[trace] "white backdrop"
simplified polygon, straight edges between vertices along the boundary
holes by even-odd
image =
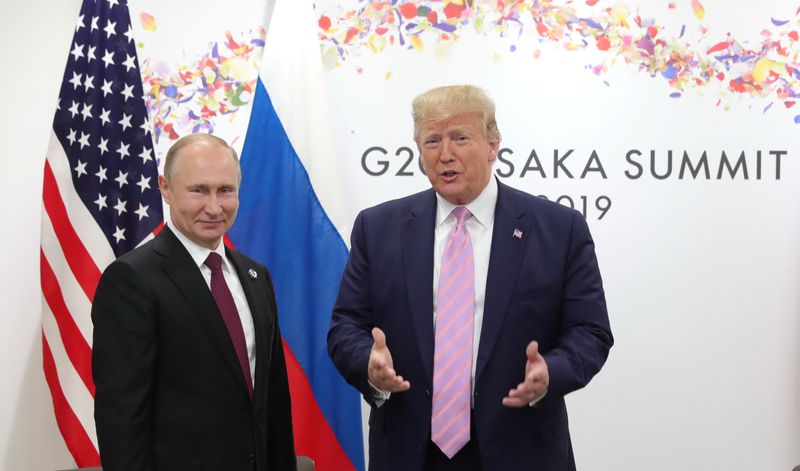
[[[42,370],[40,290],[39,283],[39,233],[43,164],[57,98],[80,2],[76,0],[32,0],[23,2],[3,1],[0,7],[0,60],[3,65],[0,83],[4,111],[0,115],[0,140],[3,144],[0,167],[7,194],[0,201],[4,222],[0,231],[0,246],[4,248],[3,266],[0,270],[0,293],[3,308],[0,317],[0,371],[3,375],[0,390],[0,469],[12,471],[64,469],[74,464],[59,434],[55,421],[51,401]]]
[[[413,147],[409,111],[411,97],[432,86],[466,81],[484,86],[496,100],[506,159],[516,167],[505,183],[552,198],[567,194],[578,203],[587,196],[587,216],[596,241],[616,342],[606,367],[587,389],[568,397],[576,459],[581,470],[755,470],[787,470],[800,462],[800,197],[800,127],[792,121],[795,111],[777,103],[767,113],[761,112],[772,99],[737,95],[716,106],[724,92],[709,87],[674,100],[666,83],[618,63],[598,78],[584,67],[598,61],[596,52],[564,51],[552,44],[542,44],[536,60],[520,41],[519,53],[508,53],[507,44],[465,32],[456,46],[444,55],[430,41],[422,53],[392,47],[379,54],[365,50],[328,71],[337,146],[351,219],[362,208],[427,187],[427,181],[412,161],[413,176],[396,176],[407,155],[394,156],[399,147]],[[0,26],[4,112],[0,124],[5,151],[0,159],[7,194],[0,202],[6,221],[0,240],[7,253],[0,277],[5,314],[0,319],[0,362],[4,379],[0,392],[0,469],[58,469],[73,464],[57,432],[41,367],[38,255],[42,163],[79,1],[34,0],[3,4]],[[784,0],[759,4],[706,0],[706,25],[718,37],[727,33],[756,45],[773,18],[794,19],[796,5]],[[693,21],[688,0],[669,10],[666,2],[638,1],[641,16],[656,16],[674,30]],[[706,150],[713,179],[676,178],[684,149],[695,163]],[[751,178],[714,178],[723,150],[733,163],[744,150]],[[662,181],[648,176],[649,150],[655,151],[657,172],[665,171],[667,151],[675,151],[673,176]],[[374,172],[384,159],[390,162],[387,174],[372,177],[362,169],[362,154],[373,145],[387,149],[388,155],[370,154],[366,165]],[[553,152],[574,151],[564,164],[575,178],[553,177]],[[624,158],[630,149],[640,149],[646,175],[633,180],[624,174],[637,169]],[[608,178],[591,171],[585,179],[578,178],[594,150]],[[531,151],[535,150],[547,178],[535,170],[519,176]],[[598,196],[607,196],[612,205],[601,220],[593,203]],[[779,180],[770,150],[785,150]],[[762,150],[762,180],[754,179],[756,152]],[[158,18],[162,32],[170,22],[166,13]],[[499,162],[496,169],[506,174],[510,165]],[[342,2],[319,2],[322,10]]]
[[[566,194],[581,208],[583,196],[588,200],[587,218],[595,239],[616,343],[606,366],[587,388],[568,397],[576,460],[580,470],[787,470],[800,463],[800,143],[800,128],[793,121],[796,110],[786,109],[774,95],[765,98],[727,93],[727,80],[671,97],[674,91],[659,74],[654,79],[619,59],[600,77],[585,68],[603,57],[595,47],[573,51],[523,35],[519,40],[465,30],[449,50],[427,35],[421,52],[389,47],[381,53],[345,44],[344,60],[329,72],[330,94],[338,113],[334,129],[352,210],[426,188],[428,184],[413,161],[405,170],[414,176],[397,176],[410,153],[401,147],[413,148],[410,102],[416,94],[434,86],[467,82],[484,86],[497,101],[499,126],[513,166],[499,161],[494,168],[510,185],[554,199]],[[703,52],[730,34],[749,48],[759,50],[762,29],[781,30],[771,21],[795,18],[795,3],[705,1],[705,21],[699,22],[687,0],[672,9],[663,1],[625,2],[644,18],[655,17],[664,28],[658,37],[676,37],[684,24],[688,46]],[[712,178],[677,178],[684,150],[695,166],[705,150]],[[744,151],[749,179],[740,170],[733,179],[727,169],[716,179],[723,151],[733,165]],[[657,174],[666,173],[668,151],[674,152],[672,176],[661,181],[650,175],[649,151],[655,151]],[[554,176],[553,154],[571,151],[564,165],[576,177]],[[382,172],[382,161],[390,162],[387,173],[374,177],[361,168],[365,152],[376,145],[387,150],[387,156],[373,150],[365,159],[368,171]],[[543,170],[520,175],[532,150],[536,151]],[[593,202],[604,195],[613,203],[602,219]],[[629,150],[640,150],[643,176],[627,159]],[[579,178],[587,164],[596,169],[600,161],[608,178],[595,171]],[[698,24],[708,27],[708,38],[700,37]],[[343,1],[327,1],[331,12]],[[578,11],[593,11],[576,1]],[[760,180],[755,176],[761,151]],[[789,56],[796,58],[796,42]],[[598,160],[589,162],[594,150]]]

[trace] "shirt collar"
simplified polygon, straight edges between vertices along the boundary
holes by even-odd
[[[487,185],[478,196],[470,203],[464,205],[470,212],[475,220],[486,228],[491,227],[493,223],[498,193],[498,185],[496,180],[493,176]],[[452,204],[436,192],[437,205],[436,228],[445,222],[452,212],[457,206]]]
[[[186,249],[189,254],[198,267],[203,267],[205,261],[212,250],[197,244],[191,240],[169,221],[166,224]],[[213,251],[221,255],[223,267],[230,271],[230,268],[225,251],[224,243],[220,242]]]

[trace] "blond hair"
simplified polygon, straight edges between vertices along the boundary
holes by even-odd
[[[237,180],[241,183],[241,169],[237,153],[224,139],[210,134],[200,133],[196,133],[183,136],[179,139],[171,146],[166,155],[163,174],[168,183],[173,176],[175,164],[180,151],[186,147],[195,144],[203,144],[211,146],[219,146],[227,149],[230,153],[235,163],[236,168]]]
[[[459,115],[467,113],[476,113],[482,115],[485,127],[487,141],[492,142],[500,142],[501,138],[495,116],[495,104],[482,88],[471,85],[455,85],[435,88],[418,95],[412,102],[412,115],[414,122],[414,140],[418,141],[423,123],[428,122],[438,122]]]

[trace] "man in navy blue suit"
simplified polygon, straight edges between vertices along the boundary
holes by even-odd
[[[603,365],[613,342],[594,244],[584,217],[576,211],[508,187],[491,177],[501,138],[495,118],[494,104],[481,89],[470,85],[433,88],[413,101],[414,135],[432,189],[361,211],[353,226],[350,256],[342,278],[328,336],[329,355],[345,379],[362,393],[371,406],[369,449],[371,470],[504,470],[527,469],[558,471],[575,469],[564,396],[586,385]]]

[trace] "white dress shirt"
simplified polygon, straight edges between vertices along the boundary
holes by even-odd
[[[475,288],[472,358],[471,381],[471,388],[474,393],[476,365],[484,311],[486,289],[497,198],[498,192],[498,185],[493,177],[476,199],[464,206],[469,210],[472,215],[465,224],[471,240],[473,252]],[[436,193],[437,207],[435,229],[433,283],[433,313],[434,331],[436,319],[438,300],[438,291],[441,266],[441,261],[447,240],[457,222],[451,212],[457,207]]]
[[[254,324],[251,312],[242,285],[234,268],[226,255],[223,243],[219,243],[214,251],[222,257],[222,270],[225,280],[234,300],[241,322],[246,343],[252,383],[255,387],[255,379],[254,375],[256,359],[254,328]],[[187,237],[169,221],[167,225],[186,249],[198,267],[210,290],[211,274],[211,269],[204,264],[205,260],[212,251],[193,242]]]
[[[498,185],[493,177],[475,200],[465,206],[472,215],[466,222],[466,227],[471,239],[473,250],[474,274],[475,285],[474,292],[475,296],[471,377],[471,390],[474,394],[477,355],[482,324],[494,221],[498,190]],[[457,207],[436,193],[437,206],[433,260],[433,317],[434,331],[437,311],[438,289],[442,258],[447,240],[457,222],[451,211]],[[375,404],[379,407],[392,395],[388,392],[376,388],[370,381],[369,385],[373,388]]]

